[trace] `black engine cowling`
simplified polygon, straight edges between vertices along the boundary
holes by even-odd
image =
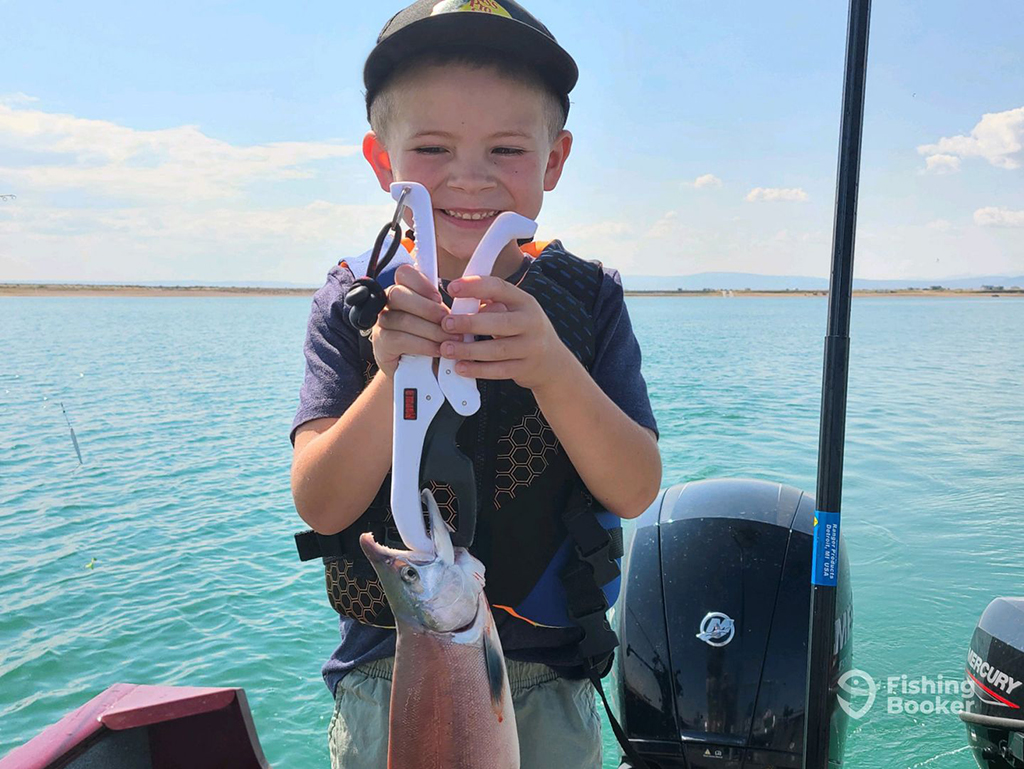
[[[975,629],[968,653],[965,676],[970,685],[960,717],[966,723],[970,744],[978,765],[984,769],[1024,769],[1024,598],[997,598],[989,604]]]
[[[814,498],[794,488],[775,483],[746,480],[715,480],[676,485],[664,491],[631,531],[627,542],[622,594],[612,616],[621,641],[613,671],[613,689],[628,738],[653,769],[752,769],[801,766],[804,719]],[[845,546],[841,544],[832,686],[852,664],[852,600]],[[833,707],[830,764],[839,764],[843,753],[848,716],[837,706]]]

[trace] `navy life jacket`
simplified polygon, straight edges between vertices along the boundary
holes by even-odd
[[[482,402],[477,413],[465,418],[456,435],[459,450],[472,459],[477,487],[477,515],[475,538],[468,548],[486,566],[486,593],[491,605],[534,625],[558,627],[582,626],[585,635],[580,652],[585,659],[608,654],[617,643],[604,614],[619,594],[622,539],[620,519],[593,500],[530,392],[509,380],[477,380]],[[341,614],[368,625],[394,627],[394,619],[377,576],[358,544],[359,534],[370,530],[378,541],[403,548],[390,513],[390,472],[369,507],[350,528],[331,536],[308,531],[295,535],[301,560],[323,558],[330,604]],[[537,298],[563,343],[589,371],[595,358],[594,307],[603,278],[601,263],[584,261],[566,252],[555,240],[530,265],[517,287]],[[466,545],[459,538],[458,500],[447,485],[428,481],[443,516],[454,529],[453,544]],[[359,337],[367,385],[377,370],[369,341]],[[386,287],[393,279],[393,265],[377,279]]]

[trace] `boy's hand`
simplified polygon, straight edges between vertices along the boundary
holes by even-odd
[[[401,355],[406,354],[440,357],[439,343],[448,340],[461,340],[459,336],[445,332],[439,323],[450,314],[436,287],[431,285],[425,276],[410,265],[401,265],[395,272],[395,284],[386,290],[387,304],[380,314],[371,334],[374,355],[379,369],[390,378],[395,372]]]
[[[470,276],[451,282],[447,291],[457,298],[467,297],[476,298],[486,303],[479,313],[470,315],[450,315],[442,321],[445,332],[490,336],[494,339],[470,342],[448,341],[441,344],[441,355],[446,358],[457,360],[456,371],[464,376],[489,380],[512,379],[521,387],[536,390],[552,382],[564,368],[567,356],[575,360],[557,335],[547,316],[534,297],[501,278],[490,276]]]

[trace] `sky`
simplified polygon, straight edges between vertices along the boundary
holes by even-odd
[[[45,7],[25,0],[0,0],[0,194],[17,196],[0,200],[0,281],[121,282],[282,282],[317,287],[336,260],[366,251],[392,208],[358,149],[366,127],[361,68],[382,26],[402,3],[177,2],[172,4],[70,1]],[[632,275],[685,275],[709,271],[826,276],[830,261],[847,10],[847,2],[642,2],[530,0],[524,4],[550,28],[581,68],[568,125],[576,139],[562,181],[545,199],[538,238],[561,238],[570,251]],[[883,279],[1024,274],[1024,4],[1019,1],[888,0],[873,3],[855,275]]]

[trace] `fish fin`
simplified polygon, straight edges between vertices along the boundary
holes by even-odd
[[[492,702],[496,707],[500,707],[504,702],[505,670],[501,653],[491,639],[490,633],[485,630],[482,636],[483,640],[483,649],[488,679],[488,684]]]

